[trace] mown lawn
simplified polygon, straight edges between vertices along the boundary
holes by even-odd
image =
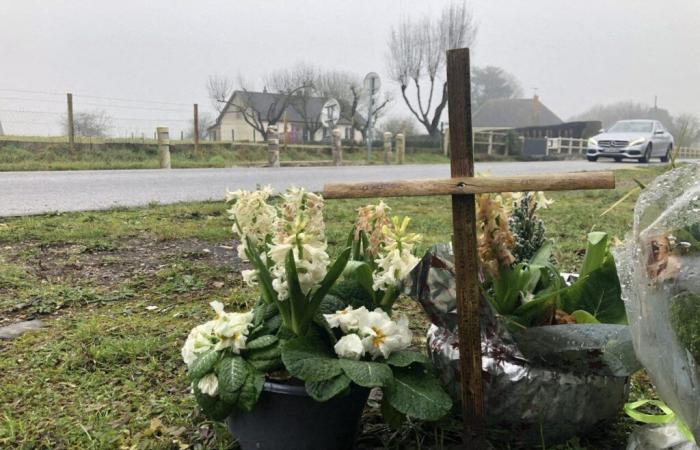
[[[6,219],[0,219],[0,325],[38,317],[47,327],[10,341],[0,341],[0,448],[37,449],[89,448],[102,449],[228,449],[237,447],[224,429],[199,413],[190,394],[179,350],[191,326],[209,319],[209,300],[221,299],[230,310],[245,309],[255,300],[255,292],[243,285],[239,273],[242,263],[235,256],[225,204],[212,202]],[[601,213],[636,185],[632,178],[648,183],[662,168],[617,171],[617,190],[551,193],[555,203],[541,214],[547,226],[547,235],[557,243],[557,257],[563,270],[577,270],[588,230],[605,230],[621,240],[631,224],[634,195],[602,218]],[[449,448],[455,441],[460,423],[453,419],[437,424],[409,424],[399,430],[390,430],[379,422],[375,404],[366,409],[359,443],[361,448]],[[412,227],[425,235],[424,246],[451,239],[451,222],[449,198],[405,198],[388,200],[395,214],[412,216]],[[618,421],[601,426],[597,432],[548,449],[593,450],[624,449],[625,435],[633,423],[621,415]],[[337,252],[343,244],[361,200],[333,201],[327,203],[326,220],[331,251]],[[405,298],[399,307],[411,316],[416,332],[425,329],[425,322],[415,305]],[[642,373],[633,379],[632,397],[654,394]],[[509,449],[508,443],[495,443],[497,449]]]

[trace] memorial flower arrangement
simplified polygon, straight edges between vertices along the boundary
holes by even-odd
[[[567,323],[624,323],[626,319],[619,280],[607,234],[603,232],[588,233],[586,253],[577,279],[568,286],[552,258],[553,244],[544,237],[545,231],[543,223],[537,216],[537,209],[547,207],[551,202],[541,193],[527,193],[518,195],[480,195],[477,202],[478,248],[485,279],[483,286],[486,296],[498,314],[515,330],[531,326]]]
[[[411,219],[388,217],[389,207],[382,203],[361,208],[347,247],[333,261],[328,253],[323,216],[324,201],[320,196],[299,188],[291,188],[284,192],[277,206],[270,203],[272,189],[268,187],[251,192],[240,190],[226,194],[235,237],[239,240],[238,255],[253,267],[242,273],[245,282],[259,289],[260,299],[251,311],[240,313],[225,312],[222,303],[211,302],[215,318],[192,329],[182,349],[182,355],[197,402],[210,418],[220,420],[237,411],[254,410],[266,382],[303,383],[307,394],[320,403],[345,394],[355,388],[382,388],[382,413],[394,423],[405,416],[435,421],[450,411],[452,402],[433,374],[429,361],[423,354],[409,350],[412,336],[405,317],[391,318],[392,306],[399,294],[397,285],[418,261],[412,251],[421,236],[406,231]]]

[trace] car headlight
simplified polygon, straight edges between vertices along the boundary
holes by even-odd
[[[646,141],[646,138],[639,138],[629,143],[628,146],[634,146],[642,144]]]
[[[597,146],[597,141],[595,139],[591,138],[589,138],[588,141],[588,145],[593,147]]]

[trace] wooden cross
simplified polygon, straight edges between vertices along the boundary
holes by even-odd
[[[562,173],[519,177],[474,177],[473,142],[471,120],[469,49],[456,49],[447,51],[447,79],[451,152],[451,179],[346,184],[330,184],[325,186],[323,196],[328,199],[440,195],[452,195],[454,264],[455,268],[461,383],[461,401],[465,431],[465,443],[470,444],[475,448],[486,448],[482,423],[484,407],[482,380],[479,310],[480,286],[478,271],[476,213],[475,194],[482,193],[592,189],[608,189],[616,187],[613,172]]]

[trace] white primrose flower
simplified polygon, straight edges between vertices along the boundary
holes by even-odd
[[[219,391],[218,386],[218,378],[214,373],[210,373],[201,378],[198,383],[197,386],[201,392],[208,395],[213,397],[217,395]]]
[[[226,202],[235,202],[228,211],[230,218],[235,221],[232,230],[241,243],[236,247],[240,258],[247,261],[245,237],[249,238],[257,246],[263,244],[267,237],[274,233],[278,219],[276,208],[266,203],[273,191],[269,185],[255,191],[238,190],[226,193]]]
[[[215,347],[216,350],[221,350],[229,348],[235,353],[240,353],[240,350],[244,349],[249,329],[252,325],[253,315],[252,311],[244,313],[226,313],[221,302],[216,301],[209,303],[217,314],[213,326],[213,332],[218,341]]]
[[[372,355],[375,359],[381,356],[387,359],[393,352],[405,349],[410,345],[412,337],[411,332],[408,326],[408,321],[405,317],[401,317],[397,322],[393,321],[389,318],[388,314],[379,308],[374,311],[370,312],[361,327],[359,331],[365,351]]]
[[[354,310],[352,306],[348,306],[348,307],[333,314],[324,314],[324,317],[330,328],[340,328],[345,333],[350,333],[359,330],[360,326],[366,322],[366,318],[369,312],[364,306]]]
[[[216,345],[216,339],[213,334],[214,321],[210,321],[197,326],[191,330],[181,350],[181,354],[184,361],[188,367],[195,361],[198,355],[212,348]]]
[[[334,349],[337,355],[341,358],[356,360],[359,360],[365,353],[364,347],[361,338],[356,334],[349,334],[344,336],[335,344]]]

